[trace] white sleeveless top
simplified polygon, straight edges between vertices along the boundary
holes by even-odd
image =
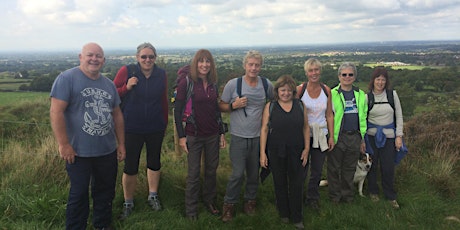
[[[328,133],[326,118],[325,114],[327,107],[327,95],[325,94],[323,89],[321,87],[321,91],[320,94],[317,99],[316,97],[315,99],[311,98],[306,90],[301,99],[304,103],[306,105],[308,117],[308,121],[311,128],[315,123],[323,130],[324,134]]]

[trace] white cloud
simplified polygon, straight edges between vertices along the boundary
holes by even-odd
[[[36,0],[1,0],[0,5],[4,13],[0,22],[0,49],[7,49],[33,35],[34,46],[43,48],[60,46],[64,47],[88,40],[98,40],[114,47],[129,47],[149,39],[160,46],[212,46],[315,43],[406,39],[418,40],[435,39],[460,39],[460,0],[291,0],[287,1],[275,0],[157,0],[52,0],[41,1]]]

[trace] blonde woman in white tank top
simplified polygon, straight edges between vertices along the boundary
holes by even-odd
[[[326,156],[326,151],[330,151],[334,148],[333,129],[334,125],[333,120],[332,104],[330,94],[330,88],[322,83],[320,81],[322,65],[320,61],[314,58],[310,58],[305,62],[304,67],[305,73],[308,81],[298,86],[297,87],[297,95],[305,104],[307,109],[308,119],[310,125],[311,135],[311,145],[309,154],[310,158],[310,178],[308,183],[305,204],[314,210],[319,211],[319,202],[320,196],[319,191],[319,183],[321,179],[323,166]]]

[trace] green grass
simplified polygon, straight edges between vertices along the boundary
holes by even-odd
[[[381,201],[374,203],[367,198],[363,198],[356,195],[354,203],[335,205],[327,200],[327,187],[320,187],[321,201],[321,211],[317,213],[308,208],[304,209],[304,223],[307,229],[383,229],[460,229],[460,221],[445,219],[452,216],[460,219],[460,176],[458,163],[459,149],[454,147],[428,147],[420,150],[414,146],[433,138],[423,136],[434,131],[429,128],[434,124],[417,120],[408,124],[407,130],[413,130],[407,134],[410,153],[396,169],[396,187],[401,210],[393,210],[381,196]],[[49,104],[46,99],[47,93],[30,102],[14,103],[14,99],[8,106],[0,106],[0,116],[12,119],[27,120],[30,116],[39,126],[0,124],[0,133],[4,142],[0,151],[0,230],[41,229],[65,229],[65,211],[69,185],[64,163],[58,155],[56,143],[50,131],[47,110]],[[259,185],[258,196],[257,216],[251,217],[242,214],[242,201],[238,204],[236,217],[233,222],[225,224],[216,217],[211,215],[200,205],[199,221],[191,222],[184,217],[184,199],[187,162],[186,155],[175,156],[171,126],[169,125],[162,152],[162,175],[160,185],[160,195],[165,210],[158,212],[152,212],[146,203],[147,193],[147,185],[145,171],[145,152],[141,157],[138,188],[135,197],[135,210],[129,218],[122,222],[115,219],[122,210],[123,197],[121,179],[123,163],[119,164],[119,174],[117,180],[116,195],[113,205],[114,226],[118,229],[247,229],[293,229],[293,225],[281,223],[274,205],[273,181],[270,176],[264,184]],[[227,148],[220,152],[220,163],[217,174],[218,206],[221,207],[231,167]],[[439,140],[458,141],[459,134],[440,132]],[[447,126],[458,127],[458,123],[448,123]],[[450,166],[444,171],[446,163]],[[16,94],[22,98],[24,94]],[[425,130],[420,132],[417,128]]]
[[[49,92],[0,92],[0,106],[19,104],[17,103],[32,101],[38,98],[48,98],[49,96]]]

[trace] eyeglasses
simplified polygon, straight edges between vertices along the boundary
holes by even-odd
[[[342,73],[341,76],[343,77],[347,77],[347,76],[352,77],[355,76],[353,75],[355,74],[351,73],[346,74],[348,73]]]
[[[140,56],[141,58],[142,59],[147,59],[148,58],[152,60],[153,59],[155,59],[155,55],[144,55]]]

